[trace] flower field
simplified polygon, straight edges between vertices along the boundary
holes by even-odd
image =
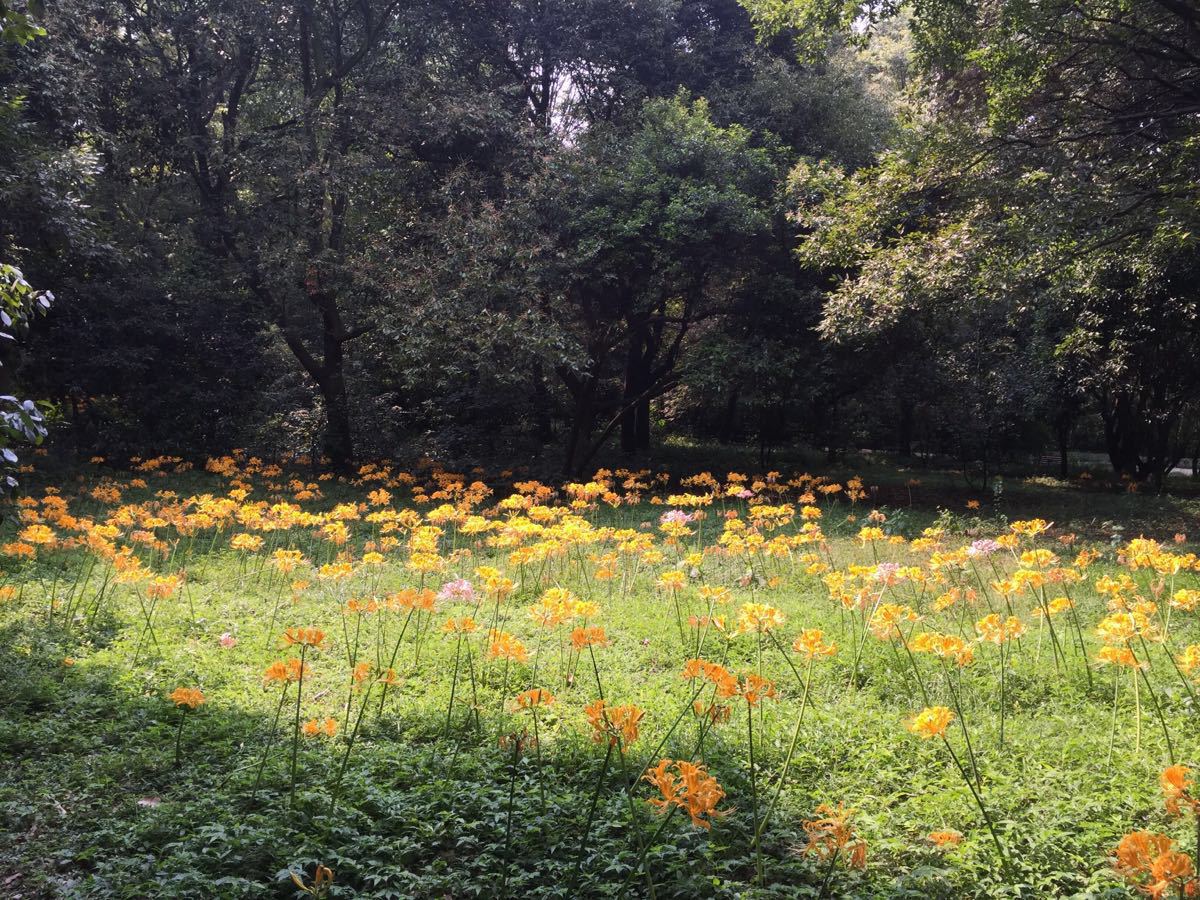
[[[512,474],[367,466],[341,479],[237,456],[195,470],[176,458],[135,460],[127,471],[94,464],[57,480],[31,474],[5,525],[0,611],[0,895],[15,897],[1102,897],[1195,895],[1200,760],[1196,697],[1200,677],[1200,563],[1182,532],[1102,539],[1041,517],[1011,518],[1000,507],[925,514],[876,506],[870,484],[788,473],[695,475],[601,470],[588,483],[544,484]]]

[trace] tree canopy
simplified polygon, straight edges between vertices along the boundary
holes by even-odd
[[[185,451],[247,446],[324,456],[337,466],[368,454],[437,452],[465,458],[517,452],[554,458],[575,472],[611,449],[642,455],[665,433],[755,443],[762,452],[797,441],[835,453],[852,446],[949,455],[984,477],[1004,458],[1077,448],[1106,452],[1118,474],[1155,481],[1186,457],[1200,457],[1195,415],[1197,144],[1200,12],[1176,0],[963,4],[939,0],[862,4],[837,0],[548,0],[340,4],[301,0],[83,0],[52,6],[5,4],[0,151],[4,259],[60,298],[13,369],[32,395],[50,399],[78,449],[153,444]]]

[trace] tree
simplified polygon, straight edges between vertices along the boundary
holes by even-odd
[[[43,416],[33,401],[15,397],[15,384],[12,373],[15,355],[6,348],[0,348],[0,376],[3,386],[0,402],[0,466],[9,471],[2,482],[5,490],[16,487],[18,480],[10,473],[19,461],[13,445],[40,444],[46,433]],[[31,319],[49,309],[54,298],[52,292],[34,289],[26,280],[21,270],[11,264],[0,261],[0,343],[10,344],[16,341],[18,333],[25,331]],[[31,9],[20,10],[0,1],[0,68],[5,65],[10,48],[23,46],[46,32],[37,24]],[[12,167],[11,155],[21,149],[13,123],[20,116],[21,100],[6,93],[1,99],[0,164],[6,170]],[[0,259],[10,251],[11,239],[6,229],[0,229]]]
[[[354,451],[346,372],[349,345],[373,327],[372,304],[379,291],[354,264],[359,231],[376,223],[403,193],[411,165],[412,111],[404,101],[429,36],[421,17],[428,11],[385,0],[347,4],[178,0],[152,0],[146,3],[100,3],[86,12],[105,40],[86,50],[111,111],[100,114],[109,123],[113,164],[172,189],[172,201],[188,197],[197,248],[222,260],[259,307],[320,395],[326,420],[324,450],[337,465],[346,465]]]
[[[553,322],[578,344],[578,365],[560,364],[556,369],[572,400],[571,430],[564,457],[571,472],[586,464],[614,430],[620,429],[624,450],[644,450],[650,443],[650,403],[675,387],[686,341],[696,325],[726,313],[744,275],[745,251],[766,232],[779,165],[767,151],[752,146],[750,133],[738,127],[722,128],[711,122],[705,102],[679,99],[648,102],[640,128],[627,138],[599,128],[587,135],[576,150],[557,161],[540,193],[542,225],[553,234],[553,264],[547,268],[548,290],[557,298],[548,309]]]
[[[1191,366],[1170,364],[1195,335],[1194,282],[1179,276],[1196,250],[1198,186],[1194,174],[1200,75],[1200,9],[1164,0],[1143,3],[1007,2],[969,9],[952,2],[873,4],[864,12],[831,0],[765,0],[749,4],[767,29],[806,23],[827,37],[840,28],[866,41],[878,21],[906,10],[911,17],[920,106],[899,146],[830,205],[818,200],[808,208],[813,234],[803,251],[844,273],[827,309],[826,332],[846,337],[895,325],[919,309],[944,322],[969,320],[983,305],[997,308],[992,320],[1015,321],[1033,311],[1050,329],[1026,367],[1090,373],[1075,388],[1094,397],[1105,420],[1113,466],[1121,474],[1158,480],[1173,463],[1168,449],[1185,398],[1198,386]]]

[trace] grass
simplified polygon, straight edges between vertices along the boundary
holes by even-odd
[[[155,606],[152,641],[144,629],[145,582],[116,585],[109,565],[84,550],[42,547],[34,561],[9,560],[0,612],[0,895],[15,897],[295,897],[327,865],[331,897],[835,897],[1113,897],[1130,896],[1109,857],[1120,836],[1138,827],[1167,832],[1193,853],[1192,825],[1165,814],[1158,784],[1170,736],[1176,762],[1193,762],[1200,746],[1191,692],[1154,646],[1149,676],[1167,733],[1143,693],[1139,736],[1128,675],[1113,714],[1113,671],[1095,666],[1095,625],[1108,611],[1089,584],[1122,570],[1112,547],[1143,530],[1168,542],[1194,512],[1194,500],[1113,494],[1087,485],[1014,484],[969,513],[962,490],[937,475],[866,477],[889,532],[913,536],[938,521],[946,549],[1008,530],[1009,518],[1041,512],[1057,524],[1038,544],[1070,556],[1052,537],[1074,531],[1105,552],[1074,594],[1087,656],[1071,645],[1059,660],[1023,598],[1016,609],[1030,631],[1012,645],[1003,687],[1004,745],[1000,744],[1000,684],[996,647],[978,644],[975,664],[947,679],[931,656],[917,655],[921,684],[900,642],[867,637],[800,557],[815,546],[796,546],[791,560],[708,552],[694,577],[656,528],[664,506],[644,502],[582,510],[589,522],[655,535],[662,561],[622,560],[626,584],[597,582],[592,555],[612,549],[612,539],[570,548],[546,563],[512,564],[509,552],[447,527],[439,547],[445,570],[423,576],[406,568],[405,542],[345,582],[323,582],[309,568],[295,601],[265,560],[270,549],[291,546],[319,564],[339,551],[309,526],[261,532],[267,547],[258,553],[232,550],[231,534],[260,532],[231,520],[180,540],[174,526],[146,521],[193,495],[226,495],[235,481],[252,490],[244,502],[296,495],[289,476],[234,465],[223,473],[166,472],[170,464],[139,474],[92,467],[29,486],[38,501],[47,486],[59,488],[72,516],[117,522],[116,545],[134,545],[149,568],[167,574],[186,568],[186,587]],[[774,632],[785,649],[801,629],[820,628],[839,651],[814,663],[807,713],[796,731],[805,666],[766,635],[705,633],[701,654],[735,673],[761,672],[778,694],[751,709],[733,697],[729,721],[707,728],[689,710],[695,687],[679,675],[699,638],[655,580],[675,568],[686,572],[682,615],[707,613],[699,585],[728,587],[730,628],[744,603],[768,603],[787,618]],[[501,568],[517,584],[500,608],[504,627],[527,645],[529,663],[485,659],[493,603],[444,602],[403,631],[406,609],[344,615],[345,602],[467,577],[482,592],[478,566]],[[638,775],[663,758],[701,761],[725,791],[709,831],[677,813],[664,821],[646,801],[659,793]],[[925,705],[949,704],[956,683],[980,772],[980,793],[1009,861],[1005,869],[972,792],[941,742],[911,735],[905,724]],[[562,648],[570,628],[540,629],[524,611],[552,586],[596,602],[610,646],[574,655]],[[271,661],[299,657],[279,636],[295,626],[323,629],[324,647],[307,652],[300,721],[336,719],[336,736],[300,737],[291,779],[295,691],[290,687],[272,737],[282,687],[261,677]],[[854,539],[872,504],[822,501],[828,556],[840,569],[881,559],[923,563],[929,553]],[[807,851],[819,805],[855,808],[850,828],[868,847],[865,869]],[[610,752],[594,739],[583,709],[602,691],[611,704],[635,703],[644,713],[637,741]],[[925,617],[918,629],[965,630],[988,609],[933,611],[934,592],[899,585],[883,599],[911,605]],[[323,482],[302,508],[326,512],[388,482]],[[397,684],[350,691],[354,646],[378,676],[396,651]],[[717,501],[687,548],[716,545],[725,511],[747,518],[745,502]],[[782,777],[793,732],[799,737],[761,846],[761,875],[751,837]],[[1169,631],[1175,648],[1200,641],[1193,613],[1174,612]],[[517,693],[536,686],[552,692],[555,701],[533,715],[512,705]],[[207,701],[186,716],[167,697],[178,686],[200,688]],[[358,519],[345,547],[357,561],[379,526]],[[481,629],[461,640],[440,630],[445,618],[471,614]],[[431,510],[394,478],[387,508]],[[926,836],[950,828],[965,835],[960,845],[940,850]],[[174,546],[165,555],[133,541],[141,529]],[[490,509],[511,490],[500,479],[478,510]],[[100,484],[119,488],[120,502],[90,496]],[[956,724],[946,735],[964,761],[966,747]],[[1135,572],[1141,593],[1152,593],[1145,572]],[[798,520],[765,535],[794,534]]]

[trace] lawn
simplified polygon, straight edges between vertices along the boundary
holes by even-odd
[[[587,484],[545,485],[512,474],[370,467],[340,479],[238,457],[211,461],[204,472],[167,458],[25,476],[25,492],[6,517],[0,611],[0,892],[4,897],[1065,897],[1184,896],[1197,837],[1188,769],[1163,769],[1198,762],[1194,675],[1200,675],[1200,579],[1187,532],[1194,500],[1133,495],[1090,482],[1027,482],[973,496],[946,477],[866,470],[864,477],[603,472]]]

